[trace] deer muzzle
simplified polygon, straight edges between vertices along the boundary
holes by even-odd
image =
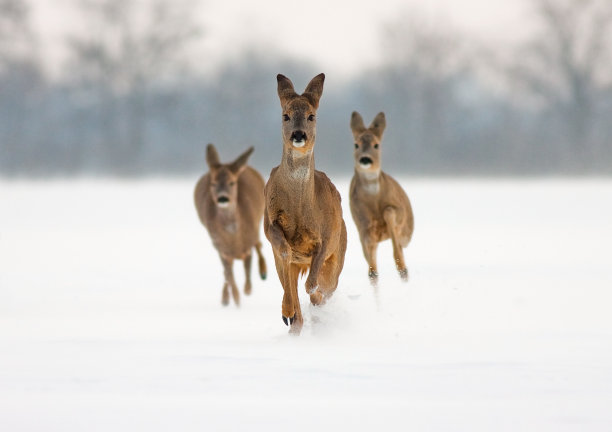
[[[364,156],[360,158],[359,161],[360,166],[364,168],[368,168],[372,166],[373,162],[373,161],[370,157]]]
[[[294,147],[300,148],[305,146],[307,137],[305,132],[304,132],[300,130],[292,132],[290,140],[291,139],[292,142]]]
[[[227,207],[229,206],[230,200],[227,196],[219,196],[217,199],[217,205],[222,208]]]

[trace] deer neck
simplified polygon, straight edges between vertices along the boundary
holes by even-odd
[[[286,182],[286,187],[296,191],[298,190],[302,192],[296,196],[311,202],[314,198],[314,153],[311,149],[310,153],[305,154],[293,149],[285,147],[283,151],[283,159],[280,168],[282,175]]]
[[[296,150],[288,149],[284,149],[283,154],[283,160],[281,165],[281,169],[288,181],[296,183],[311,184],[314,186],[314,158],[312,150],[308,154],[303,154]]]
[[[239,212],[235,203],[225,207],[217,207],[217,218],[219,222],[225,231],[231,234],[237,233],[239,226]]]
[[[380,189],[380,170],[372,171],[366,171],[355,169],[355,173],[358,178],[361,185],[364,191],[369,194],[374,195],[379,193]]]

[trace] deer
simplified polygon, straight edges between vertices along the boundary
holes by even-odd
[[[381,143],[386,124],[385,114],[381,112],[376,115],[370,126],[366,128],[362,116],[354,110],[351,117],[350,126],[354,139],[354,175],[351,180],[349,198],[351,214],[357,228],[365,258],[369,267],[368,276],[372,286],[378,287],[377,252],[378,243],[391,238],[395,265],[403,282],[408,281],[408,272],[404,259],[403,250],[411,240],[414,229],[414,218],[410,201],[404,190],[396,180],[381,169]]]
[[[302,94],[297,94],[290,79],[281,74],[277,74],[278,94],[282,111],[281,133],[283,145],[281,163],[272,169],[264,191],[265,199],[264,232],[272,247],[277,273],[284,291],[282,302],[282,321],[289,327],[289,334],[299,335],[304,324],[298,294],[298,278],[309,272],[304,285],[312,306],[324,305],[337,288],[339,277],[343,267],[347,240],[346,226],[343,219],[340,194],[325,173],[315,170],[314,150],[316,134],[316,115],[323,89],[325,74],[319,74],[311,80]]]
[[[222,292],[222,305],[227,306],[230,301],[230,292],[236,306],[240,306],[240,295],[233,275],[233,260],[243,260],[245,275],[244,293],[250,296],[252,289],[251,274],[252,249],[255,248],[258,258],[259,274],[262,280],[266,279],[267,272],[265,260],[262,254],[262,245],[259,237],[264,208],[264,179],[256,170],[246,164],[249,157],[254,150],[252,146],[230,163],[222,164],[214,144],[208,144],[206,151],[206,161],[210,171],[198,180],[194,192],[194,200],[199,219],[206,229],[220,257],[224,270],[224,282]]]

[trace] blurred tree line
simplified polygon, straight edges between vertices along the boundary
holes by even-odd
[[[223,159],[230,159],[251,144],[257,148],[251,161],[265,174],[280,161],[280,108],[276,93],[276,75],[279,71],[291,77],[301,89],[319,70],[307,64],[254,49],[225,64],[214,79],[199,78],[189,61],[189,48],[206,36],[193,17],[194,1],[74,0],[88,31],[70,36],[66,41],[70,56],[60,80],[46,77],[26,0],[0,0],[0,176],[117,175],[127,176],[195,173],[204,170],[204,145],[210,141],[218,145]],[[317,155],[318,168],[338,173],[352,173],[352,139],[348,125],[351,112],[358,109],[368,121],[379,111],[386,111],[388,125],[384,142],[384,167],[391,172],[418,175],[501,175],[612,174],[612,3],[607,0],[532,0],[538,31],[512,51],[500,50],[464,36],[452,29],[429,25],[407,13],[382,27],[381,48],[388,62],[341,83],[329,74],[319,113]]]

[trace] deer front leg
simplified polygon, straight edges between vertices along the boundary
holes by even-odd
[[[323,300],[322,295],[318,290],[318,280],[321,269],[326,258],[328,242],[324,241],[316,245],[313,252],[309,274],[305,284],[305,288],[308,294],[310,294],[312,304],[316,305],[321,304]]]
[[[396,265],[396,267],[402,280],[405,282],[408,280],[408,272],[404,260],[403,251],[398,234],[397,211],[394,207],[388,206],[383,213],[383,217],[386,223],[388,231],[392,241],[394,258]]]
[[[282,309],[282,319],[285,325],[293,324],[295,313],[288,281],[288,268],[289,264],[286,260],[281,258],[277,252],[273,249],[276,269],[283,290]]]
[[[303,325],[303,318],[300,305],[297,286],[298,284],[299,270],[299,266],[295,264],[289,264],[287,270],[287,279],[290,297],[294,311],[293,317],[291,320],[290,334],[295,335],[300,335]]]
[[[269,223],[264,223],[264,232],[266,236],[270,242],[273,249],[275,253],[279,255],[281,259],[285,259],[289,258],[290,247],[286,240],[284,232],[280,226],[277,222],[273,222]]]
[[[222,263],[224,267],[224,272],[225,282],[229,287],[231,289],[231,293],[235,303],[238,307],[240,305],[240,301],[239,292],[236,285],[234,278],[232,266],[233,266],[233,259],[227,257],[221,256]]]
[[[368,275],[371,285],[375,287],[378,285],[377,257],[377,252],[378,242],[365,232],[361,237],[361,242],[364,255],[369,267],[368,271]]]
[[[251,279],[250,275],[251,273],[251,269],[252,255],[250,251],[244,258],[243,260],[245,273],[245,281],[244,292],[246,295],[250,295],[252,290]]]
[[[290,334],[299,335],[303,326],[303,317],[301,311],[297,289],[297,284],[299,273],[299,266],[285,261],[277,260],[277,269],[284,291],[282,306],[282,318],[284,323],[290,326]],[[278,258],[276,254],[274,258]]]

